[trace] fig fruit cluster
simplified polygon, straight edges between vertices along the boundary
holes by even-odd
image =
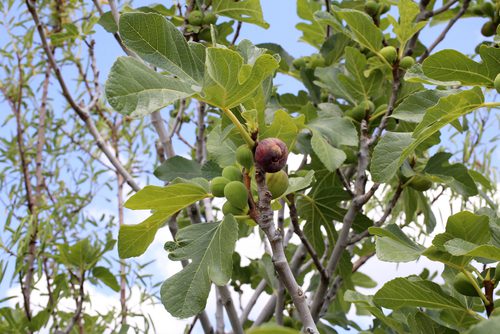
[[[198,10],[194,10],[189,13],[189,14],[187,19],[189,24],[193,25],[194,26],[208,26],[211,24],[215,24],[217,20],[217,16],[214,13],[210,12],[206,12],[204,13]]]
[[[298,58],[295,59],[292,64],[297,70],[306,69],[314,69],[318,67],[323,67],[327,64],[324,58],[321,54],[313,54],[310,56],[306,56]]]
[[[249,208],[248,205],[248,195],[247,190],[242,181],[242,174],[239,168],[235,166],[226,166],[222,172],[222,176],[213,178],[210,184],[210,190],[215,197],[225,197],[227,200],[222,208],[223,214],[243,215],[247,214]]]

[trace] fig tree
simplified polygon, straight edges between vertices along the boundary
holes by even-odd
[[[234,166],[228,166],[224,168],[222,172],[222,176],[226,178],[230,181],[241,181],[242,179],[242,174],[239,168],[238,168]]]
[[[288,176],[286,172],[282,170],[275,173],[267,173],[266,176],[266,181],[268,188],[268,189],[271,193],[273,199],[280,197],[287,190],[288,186]]]
[[[225,186],[224,191],[224,195],[229,202],[230,202],[232,206],[236,208],[243,209],[247,206],[248,200],[247,190],[245,186],[242,182],[238,181],[231,181]]]
[[[253,154],[251,150],[249,149],[248,145],[241,145],[236,151],[236,159],[239,164],[245,168],[245,169],[250,170],[253,165]]]
[[[391,46],[386,46],[380,50],[380,54],[391,64],[394,63],[397,58],[397,51],[395,47]]]
[[[188,23],[194,26],[201,26],[203,21],[203,14],[201,11],[197,10],[194,10],[190,12],[188,16]]]
[[[453,283],[453,285],[455,289],[456,290],[463,295],[477,297],[478,293],[474,287],[467,278],[465,274],[461,272],[455,276]]]
[[[230,180],[224,177],[216,177],[210,181],[210,190],[213,195],[217,197],[224,197],[224,188],[230,181]]]
[[[258,143],[255,152],[255,162],[261,169],[267,173],[273,173],[277,172],[283,168],[286,164],[288,155],[288,149],[283,141],[277,138],[266,138],[259,142]]]

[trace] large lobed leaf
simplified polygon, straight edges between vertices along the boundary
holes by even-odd
[[[161,300],[168,312],[176,317],[185,318],[195,315],[204,310],[212,282],[218,285],[224,285],[229,281],[232,271],[232,257],[238,235],[238,224],[232,215],[226,215],[221,223],[207,223],[192,225],[180,230],[176,237],[176,241],[166,245],[171,251],[169,258],[176,261],[192,259],[191,263],[181,271],[166,280],[161,287]]]
[[[180,183],[176,184],[172,184],[166,187],[151,186],[147,186],[135,194],[125,203],[125,207],[136,210],[154,210],[154,213],[144,221],[139,224],[133,225],[121,225],[118,238],[118,250],[120,258],[128,258],[142,255],[153,240],[159,228],[163,225],[167,218],[176,212],[202,199],[210,196],[204,188],[194,183]]]

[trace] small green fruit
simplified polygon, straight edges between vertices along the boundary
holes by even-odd
[[[309,64],[310,68],[314,69],[317,67],[324,67],[325,65],[325,60],[321,54],[315,54],[311,55]]]
[[[494,86],[498,93],[500,93],[500,73],[496,75],[494,82]]]
[[[295,69],[300,70],[300,69],[305,67],[306,66],[306,62],[304,58],[302,57],[301,57],[293,60],[293,63],[292,63]]]
[[[391,46],[386,46],[380,50],[380,54],[391,64],[394,63],[397,58],[397,51],[395,47]]]
[[[433,183],[429,178],[423,175],[415,175],[410,180],[408,185],[414,189],[418,191],[425,191],[431,188]]]
[[[494,15],[494,11],[495,11],[493,4],[490,2],[484,2],[481,8],[483,13],[491,17],[495,16]]]
[[[404,69],[408,69],[409,68],[415,64],[415,60],[413,57],[409,56],[404,56],[400,61],[400,67]]]
[[[493,36],[496,32],[496,28],[495,24],[491,21],[488,21],[482,26],[481,31],[482,35],[486,37],[488,37]]]
[[[365,7],[364,8],[365,12],[371,16],[375,16],[378,12],[380,7],[378,3],[372,0],[370,0],[365,3]]]
[[[222,172],[222,176],[226,178],[230,181],[241,181],[242,179],[242,174],[239,168],[238,168],[234,166],[228,166],[224,168]]]
[[[202,24],[205,25],[215,24],[217,21],[217,15],[212,12],[205,12],[205,14],[203,17]]]
[[[224,189],[224,195],[229,202],[230,202],[232,206],[236,208],[243,209],[247,206],[248,201],[248,197],[247,190],[245,186],[242,182],[238,181],[232,181],[227,184]]]
[[[482,6],[480,5],[475,5],[470,7],[470,11],[475,15],[482,16],[484,13],[482,9]]]
[[[375,107],[372,101],[364,101],[359,104],[353,108],[345,112],[345,116],[347,116],[359,122],[364,118],[367,113],[369,114],[373,111]]]
[[[464,273],[460,272],[455,277],[453,283],[453,285],[456,290],[463,295],[477,297],[478,293],[474,287],[469,281]]]
[[[211,34],[210,28],[203,28],[198,34],[198,36],[199,40],[203,40],[209,42],[211,42],[212,39]]]
[[[213,195],[217,197],[224,197],[224,187],[231,181],[224,177],[215,177],[215,178],[211,180],[210,186],[210,190]]]
[[[203,14],[201,11],[196,10],[192,11],[191,11],[188,16],[188,23],[194,26],[198,26],[202,25],[203,19]]]
[[[249,149],[248,145],[241,145],[236,151],[236,158],[237,162],[247,170],[250,170],[253,165],[253,154],[251,150]]]
[[[280,197],[287,189],[289,184],[288,181],[288,176],[286,172],[282,170],[275,173],[266,173],[266,184],[267,182],[268,189],[271,193],[273,199]]]
[[[248,206],[242,209],[235,207],[228,201],[227,201],[223,204],[222,211],[224,215],[230,214],[237,215],[242,215],[246,214],[248,210]]]

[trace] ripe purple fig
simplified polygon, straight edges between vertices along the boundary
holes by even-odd
[[[255,150],[255,161],[258,167],[267,173],[274,173],[279,171],[286,165],[288,154],[288,150],[284,142],[277,138],[266,138],[259,142]]]

